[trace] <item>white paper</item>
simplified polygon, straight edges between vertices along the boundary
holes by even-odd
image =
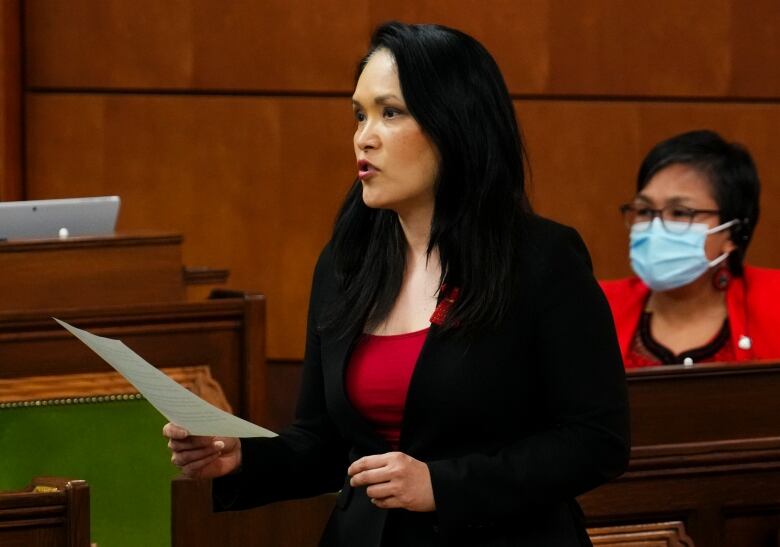
[[[171,422],[183,427],[192,435],[236,437],[274,437],[275,433],[237,417],[214,406],[192,393],[146,361],[120,341],[95,335],[55,318],[57,322],[85,344],[128,380],[153,406]]]

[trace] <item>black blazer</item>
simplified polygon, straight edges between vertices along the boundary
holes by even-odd
[[[242,439],[243,463],[240,473],[214,480],[214,500],[217,510],[246,508],[274,501],[341,491],[320,545],[345,547],[462,545],[555,547],[590,545],[575,497],[623,472],[629,456],[629,422],[624,372],[608,304],[593,277],[588,253],[576,230],[533,216],[525,227],[521,291],[503,325],[475,339],[465,340],[441,332],[435,324],[430,328],[410,382],[400,437],[400,450],[429,464],[437,511],[430,513],[378,509],[370,503],[364,488],[350,488],[345,471],[351,462],[365,455],[388,452],[390,447],[352,406],[345,392],[345,368],[359,331],[341,340],[318,328],[329,305],[340,296],[329,246],[323,251],[315,271],[310,303],[307,343],[295,423],[274,439]]]

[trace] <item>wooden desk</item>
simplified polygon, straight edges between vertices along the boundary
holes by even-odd
[[[218,283],[226,280],[227,272],[184,268],[181,258],[181,236],[151,233],[123,234],[107,237],[8,242],[0,242],[0,380],[29,381],[30,377],[77,376],[79,385],[87,384],[89,392],[78,395],[104,395],[105,381],[89,381],[113,369],[56,323],[53,316],[102,336],[119,339],[161,370],[208,367],[235,413],[256,423],[265,424],[267,416],[265,366],[265,298],[261,295],[230,291],[214,291],[208,300],[187,301],[188,285]],[[72,545],[52,542],[48,545]],[[168,465],[167,457],[159,461]]]
[[[63,239],[0,241],[0,310],[44,310],[52,308],[84,307],[146,303],[181,302],[185,297],[181,247],[182,239],[180,235],[149,232],[96,237],[78,237]]]
[[[0,379],[108,371],[113,370],[52,320],[53,316],[100,335],[120,339],[150,362],[161,368],[207,365],[223,389],[231,407],[242,417],[262,423],[266,419],[265,370],[265,298],[261,295],[227,291],[214,292],[217,298],[187,302],[187,285],[225,281],[228,272],[216,270],[188,269],[182,265],[181,235],[148,231],[99,237],[9,241],[0,242]]]
[[[580,502],[591,523],[650,522],[662,520],[681,520],[695,544],[710,547],[742,547],[775,546],[780,526],[780,363],[766,363],[655,367],[629,372],[628,381],[632,420],[632,457],[628,471],[621,478],[581,497]]]
[[[28,488],[17,492],[0,492],[0,545],[32,547],[90,547],[89,492],[88,486],[84,481],[55,478],[36,478]],[[43,492],[35,491],[37,487],[45,487]]]
[[[97,335],[120,339],[149,362],[160,368],[207,365],[222,388],[229,403],[237,414],[252,421],[264,423],[266,414],[265,363],[264,335],[265,327],[265,298],[258,294],[188,303],[100,307],[85,309],[51,309],[44,312],[0,312],[0,380],[34,376],[113,371],[107,364],[51,319],[53,315]]]

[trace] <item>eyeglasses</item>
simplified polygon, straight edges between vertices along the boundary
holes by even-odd
[[[676,205],[672,205],[659,209],[654,209],[644,206],[629,203],[621,206],[620,211],[623,216],[626,228],[642,230],[647,229],[656,217],[660,218],[663,228],[672,233],[683,233],[687,231],[697,216],[719,214],[720,210],[700,209],[694,209]],[[640,225],[634,228],[636,224]]]

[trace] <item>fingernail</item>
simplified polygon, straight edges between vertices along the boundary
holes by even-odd
[[[218,450],[220,450],[224,449],[225,445],[226,444],[222,441],[217,441],[214,443],[214,447]]]

